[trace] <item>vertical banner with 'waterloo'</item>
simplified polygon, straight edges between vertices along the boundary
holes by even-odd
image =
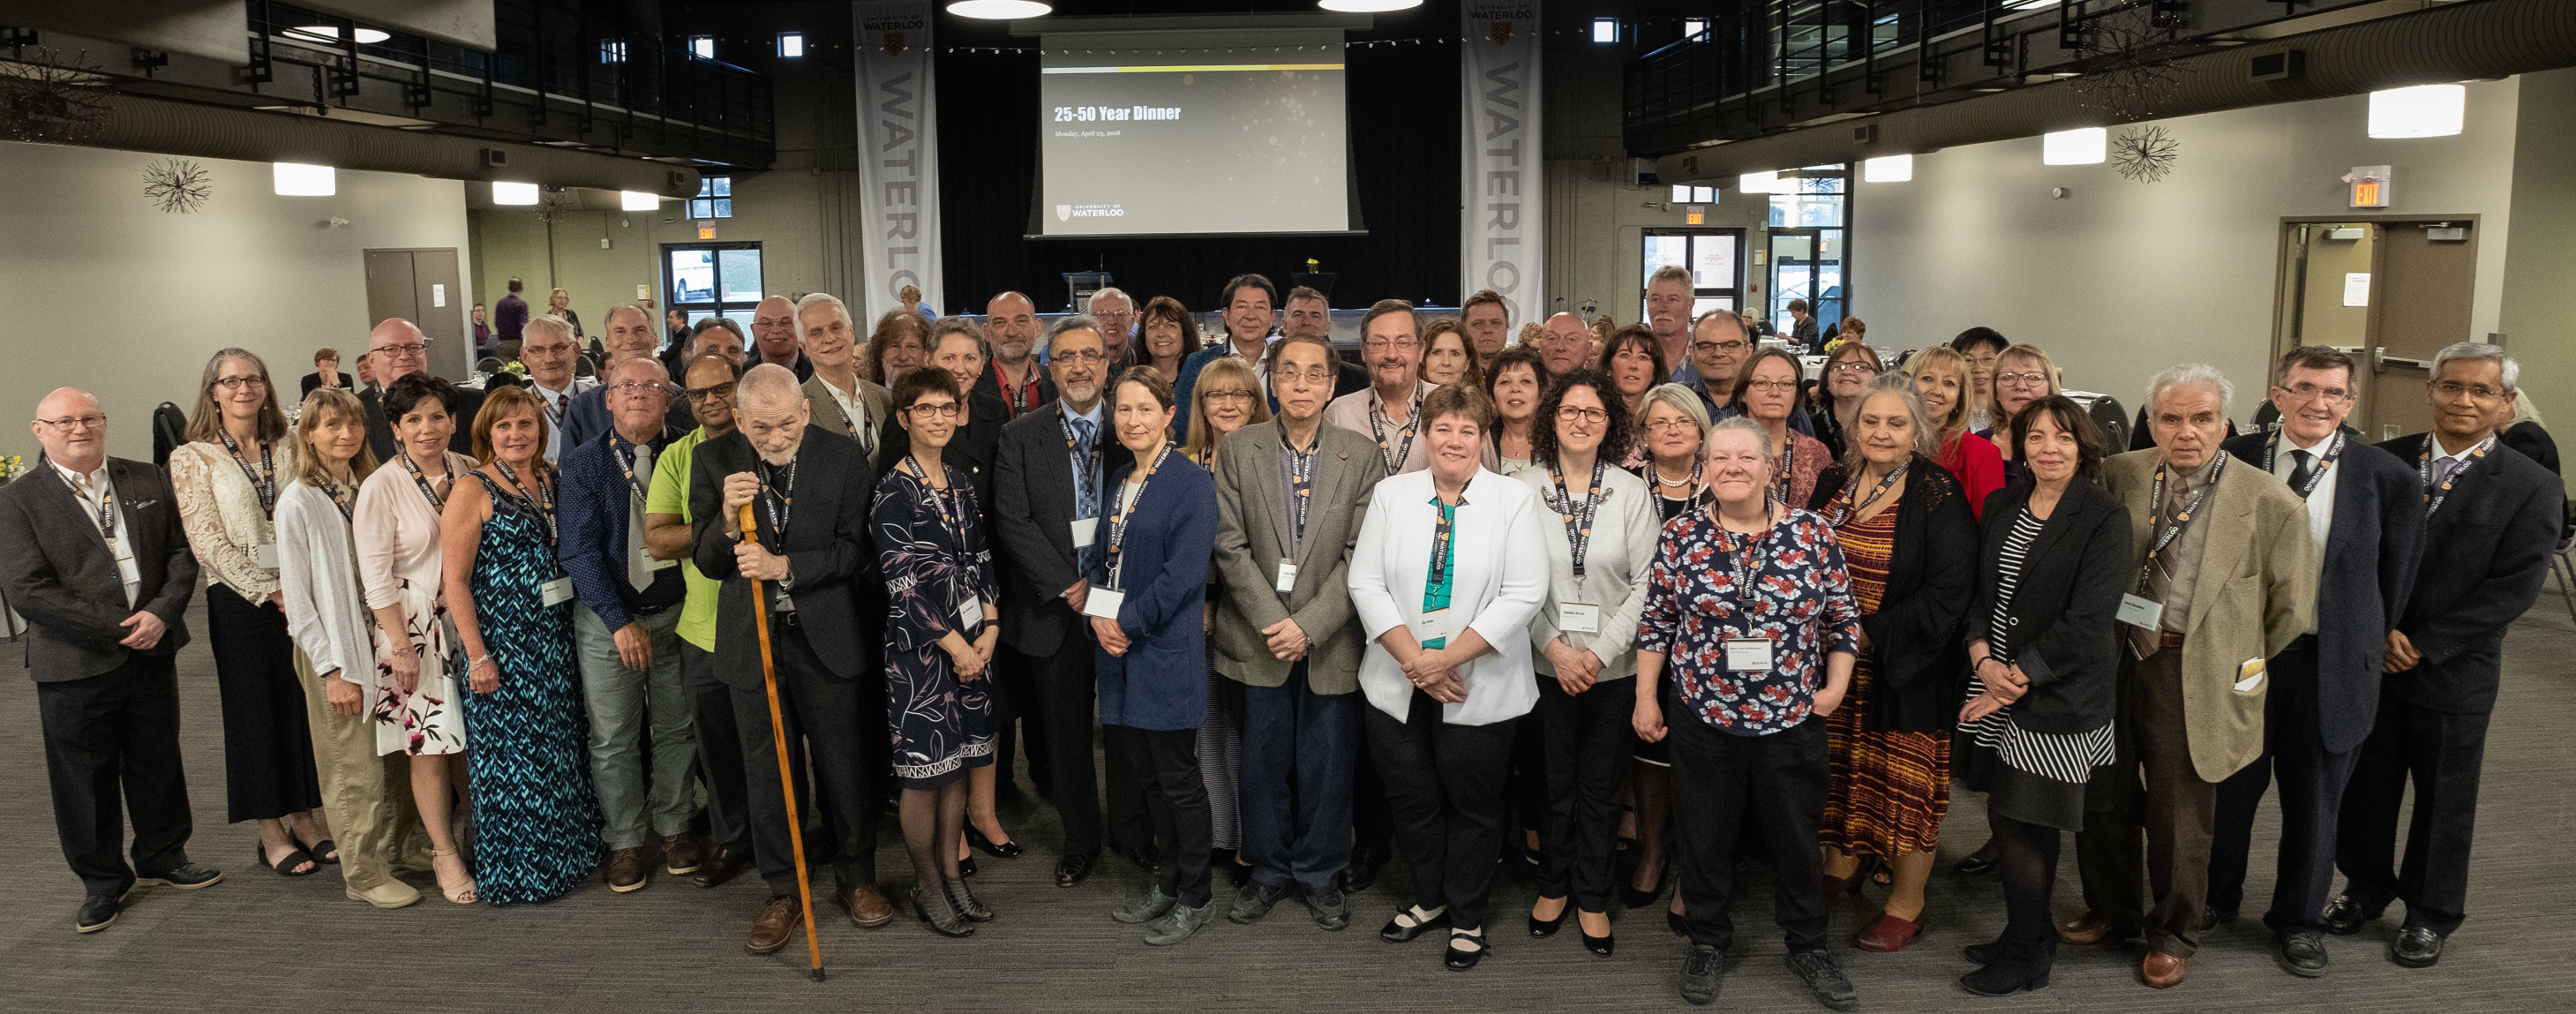
[[[854,3],[858,36],[856,68],[862,198],[863,268],[867,282],[861,326],[900,305],[896,295],[906,284],[918,286],[933,306],[942,305],[941,254],[930,4],[926,2]]]
[[[1543,176],[1540,89],[1541,32],[1538,0],[1466,0],[1462,5],[1464,35],[1461,58],[1464,102],[1462,160],[1462,297],[1487,288],[1503,295],[1513,326],[1542,317],[1547,305],[1542,266]]]

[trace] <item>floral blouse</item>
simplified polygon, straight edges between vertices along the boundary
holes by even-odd
[[[1707,510],[1694,510],[1667,523],[1655,559],[1635,647],[1668,655],[1665,672],[1686,708],[1714,728],[1733,735],[1762,736],[1792,728],[1810,716],[1815,688],[1822,685],[1822,657],[1832,652],[1857,653],[1858,611],[1843,558],[1826,521],[1811,512],[1793,509],[1763,537],[1726,532]],[[1739,638],[1767,640],[1772,643],[1773,667],[1763,672],[1728,671],[1726,641]],[[1753,566],[1739,595],[1738,580],[1749,558]]]

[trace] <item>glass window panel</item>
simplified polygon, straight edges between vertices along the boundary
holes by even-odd
[[[1685,265],[1689,263],[1689,236],[1646,236],[1644,240],[1644,253],[1643,268],[1640,278],[1640,287],[1644,287],[1658,268],[1667,265]]]
[[[673,301],[677,303],[710,302],[715,301],[716,269],[714,250],[675,250],[670,253],[670,281]]]
[[[731,199],[720,199],[713,200],[713,217],[720,218],[731,218]]]
[[[702,177],[701,188],[695,196],[700,197],[706,197],[711,196],[714,183],[714,177]]]
[[[710,184],[712,188],[709,196],[718,197],[731,197],[731,178],[727,176],[712,177]]]
[[[1692,314],[1694,320],[1703,314],[1713,310],[1734,310],[1736,301],[1733,297],[1699,297],[1694,300]]]
[[[761,251],[757,249],[728,249],[715,252],[720,267],[724,291],[723,302],[756,302],[763,298]]]
[[[689,202],[689,218],[702,220],[713,217],[712,212],[712,201],[705,199],[694,199]]]
[[[1696,288],[1732,289],[1736,287],[1736,242],[1732,236],[1717,235],[1692,237],[1690,266]]]

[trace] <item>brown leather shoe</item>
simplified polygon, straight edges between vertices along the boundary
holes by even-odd
[[[2091,945],[2108,941],[2116,943],[2119,938],[2114,936],[2112,926],[2090,911],[2077,918],[2059,923],[2058,930],[2063,943],[2073,945]]]
[[[766,901],[753,921],[746,943],[747,952],[756,955],[770,955],[782,950],[791,939],[797,926],[802,923],[801,906],[794,897],[774,896]]]
[[[2143,958],[2138,969],[2138,979],[2143,984],[2154,989],[2167,989],[2181,984],[2186,978],[2189,958],[2170,955],[2159,951],[2150,951]]]
[[[888,925],[894,917],[895,909],[892,903],[874,884],[850,890],[843,900],[854,926],[861,929],[875,929]]]
[[[714,888],[728,882],[740,873],[748,864],[750,856],[748,850],[717,847],[708,850],[691,877],[692,883],[701,888]]]
[[[608,865],[607,880],[613,891],[623,893],[639,890],[648,885],[647,868],[639,847],[612,850]]]
[[[705,850],[702,844],[691,834],[685,833],[663,836],[662,842],[666,871],[675,876],[691,874],[702,865]]]
[[[1876,918],[1855,933],[1852,944],[1859,950],[1880,953],[1893,953],[1901,951],[1919,939],[1928,928],[1928,919],[1917,921],[1904,919],[1882,911]]]

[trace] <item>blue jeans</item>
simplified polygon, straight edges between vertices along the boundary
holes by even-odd
[[[576,606],[574,626],[590,732],[591,765],[605,824],[602,838],[609,849],[641,848],[648,823],[656,835],[674,835],[687,831],[694,806],[691,778],[696,752],[689,702],[682,681],[676,628],[681,610],[676,606],[653,616],[639,617],[653,650],[650,670],[626,669],[617,651],[613,635],[590,609]],[[644,723],[651,721],[651,773],[648,799],[642,750]]]
[[[1339,892],[1335,879],[1349,864],[1352,838],[1352,791],[1361,697],[1357,692],[1321,696],[1310,689],[1307,663],[1300,661],[1280,687],[1245,687],[1244,729],[1239,791],[1244,845],[1256,881],[1269,886],[1299,885],[1312,894],[1328,896]]]

